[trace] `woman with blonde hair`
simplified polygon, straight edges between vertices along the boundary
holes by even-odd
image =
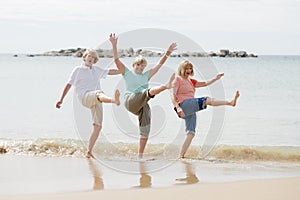
[[[150,131],[151,121],[151,110],[148,101],[165,90],[170,89],[173,80],[176,74],[173,74],[167,83],[157,86],[153,87],[149,87],[149,80],[158,72],[172,52],[176,50],[177,44],[173,43],[169,46],[166,52],[159,61],[157,65],[151,69],[144,71],[147,64],[146,59],[142,56],[138,56],[135,60],[132,65],[133,69],[128,69],[120,60],[118,56],[117,45],[118,39],[115,34],[110,34],[110,41],[112,45],[113,49],[114,60],[117,67],[120,71],[125,81],[126,86],[125,99],[125,106],[127,110],[138,117],[139,121],[140,140],[139,147],[139,158],[141,159],[143,155],[148,139]]]
[[[204,109],[208,106],[225,106],[223,105],[232,106],[236,106],[237,99],[239,98],[239,92],[238,90],[232,100],[220,100],[214,99],[210,97],[205,97],[195,98],[195,89],[201,87],[205,87],[210,85],[224,76],[224,73],[219,74],[211,80],[207,81],[199,81],[195,79],[189,77],[194,75],[193,65],[189,60],[185,60],[180,63],[178,70],[178,75],[173,82],[171,92],[171,98],[174,108],[174,109],[179,117],[185,120],[185,124],[187,136],[181,150],[180,154],[180,158],[184,158],[186,152],[190,145],[195,134],[196,122],[196,112]]]

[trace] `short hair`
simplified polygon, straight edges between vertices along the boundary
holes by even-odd
[[[180,64],[178,68],[178,75],[180,76],[184,76],[186,68],[189,66],[192,68],[191,74],[189,75],[193,76],[194,74],[193,65],[190,61],[186,60],[183,60]]]
[[[136,63],[137,64],[145,65],[146,67],[147,63],[147,62],[145,58],[141,55],[139,55],[139,57],[138,55],[132,65],[133,67]]]
[[[84,52],[82,57],[85,62],[85,59],[88,54],[92,55],[95,59],[94,63],[96,63],[99,59],[99,57],[96,51],[97,50],[91,49],[86,49],[86,51]]]

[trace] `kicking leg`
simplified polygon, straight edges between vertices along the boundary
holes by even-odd
[[[238,99],[240,95],[239,91],[236,91],[235,97],[234,98],[230,103],[231,106],[235,107],[236,105],[237,99]]]
[[[167,89],[170,89],[172,85],[172,83],[175,78],[175,73],[173,73],[170,78],[168,82],[164,85],[154,87],[149,89],[149,92],[150,96],[153,96],[160,93],[161,92]]]
[[[215,106],[221,106],[223,105],[234,106],[232,107],[236,106],[237,99],[238,99],[240,95],[239,91],[237,91],[234,98],[233,99],[228,101],[229,100],[219,100],[211,98],[208,97],[206,100],[206,105]]]
[[[114,96],[114,98],[109,97],[107,96],[102,92],[97,93],[97,97],[100,102],[107,103],[113,103],[117,105],[120,105],[120,99],[119,101],[120,94],[119,90],[116,90]]]

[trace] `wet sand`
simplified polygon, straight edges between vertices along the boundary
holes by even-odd
[[[0,180],[1,191],[0,194],[0,199],[81,199],[85,198],[92,199],[106,198],[113,199],[134,199],[138,198],[149,199],[164,199],[168,198],[177,199],[182,199],[188,197],[192,199],[206,198],[211,199],[299,199],[300,193],[297,186],[300,186],[300,171],[298,167],[292,168],[287,170],[285,167],[271,168],[265,165],[259,166],[252,164],[225,163],[218,161],[207,161],[181,160],[167,161],[157,160],[141,162],[129,160],[95,160],[83,158],[63,157],[21,156],[1,155],[0,164],[1,175]]]

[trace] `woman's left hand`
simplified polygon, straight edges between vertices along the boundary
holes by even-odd
[[[217,75],[216,78],[217,80],[221,79],[224,75],[224,73],[221,73]]]

